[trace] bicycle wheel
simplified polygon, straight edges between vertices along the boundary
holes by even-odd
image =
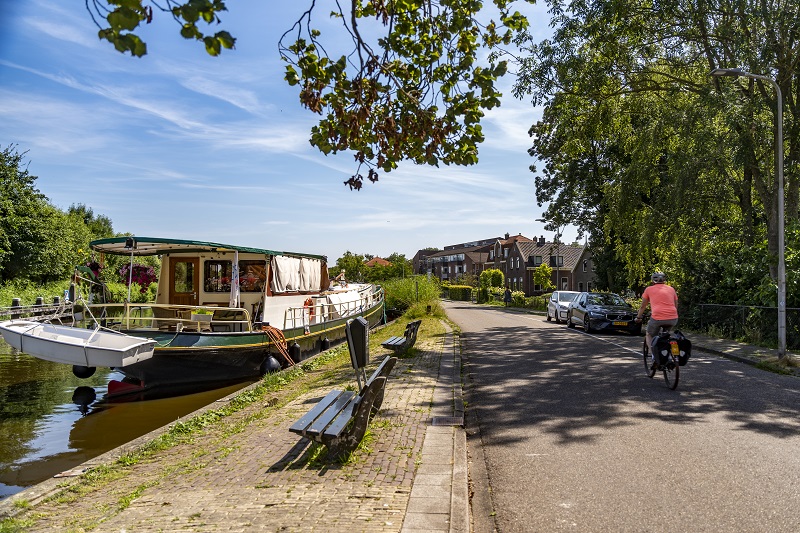
[[[664,378],[667,385],[670,389],[675,390],[678,384],[679,378],[679,369],[678,358],[670,353],[667,365],[663,369]]]
[[[649,355],[649,349],[646,340],[643,343],[643,360],[646,374],[649,378],[653,378],[655,374],[656,370],[652,366],[652,364]]]

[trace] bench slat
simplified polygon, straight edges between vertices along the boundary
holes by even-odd
[[[350,407],[357,393],[351,391],[346,391],[339,396],[334,403],[329,406],[322,414],[318,416],[305,432],[308,435],[321,435],[326,429],[342,412]],[[350,412],[347,412],[347,416],[350,417]]]
[[[393,336],[381,343],[381,346],[396,351],[403,351],[409,349],[415,344],[418,330],[422,320],[418,320],[407,323],[403,338],[401,337]]]
[[[381,375],[383,371],[387,364],[390,364],[392,358],[387,356],[370,377],[367,382],[367,386],[377,377]]]
[[[333,419],[330,424],[326,424],[327,428],[324,428],[321,432],[326,437],[339,437],[349,422],[353,419],[358,403],[361,397],[354,394]]]
[[[301,434],[304,434],[308,426],[333,403],[342,393],[342,391],[332,390],[319,402],[290,427],[290,431]]]

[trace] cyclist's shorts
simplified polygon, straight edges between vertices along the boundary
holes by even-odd
[[[659,333],[662,326],[668,326],[669,331],[670,329],[671,331],[678,322],[678,319],[656,320],[651,318],[648,323],[647,328],[647,332],[651,337],[655,337]]]

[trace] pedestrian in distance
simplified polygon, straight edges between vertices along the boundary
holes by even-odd
[[[507,308],[510,304],[512,300],[512,294],[510,288],[507,287],[504,294],[504,299],[505,305]]]

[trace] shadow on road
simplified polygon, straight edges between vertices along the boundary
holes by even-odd
[[[678,390],[668,390],[659,372],[652,381],[646,377],[638,352],[642,337],[602,333],[599,339],[559,325],[546,323],[545,318],[536,316],[533,320],[542,322],[531,327],[531,315],[517,315],[521,318],[507,317],[513,325],[464,327],[462,335],[471,406],[480,411],[482,433],[496,444],[520,434],[506,429],[538,426],[538,430],[553,434],[562,443],[591,442],[613,429],[656,417],[672,424],[696,424],[720,414],[735,422],[737,429],[762,433],[782,438],[799,435],[800,427],[796,414],[800,391],[800,379],[776,375],[720,358],[695,356],[683,371]],[[454,303],[449,308],[475,311],[475,305]],[[632,403],[648,404],[658,409],[631,409]],[[511,311],[499,307],[503,321]]]

